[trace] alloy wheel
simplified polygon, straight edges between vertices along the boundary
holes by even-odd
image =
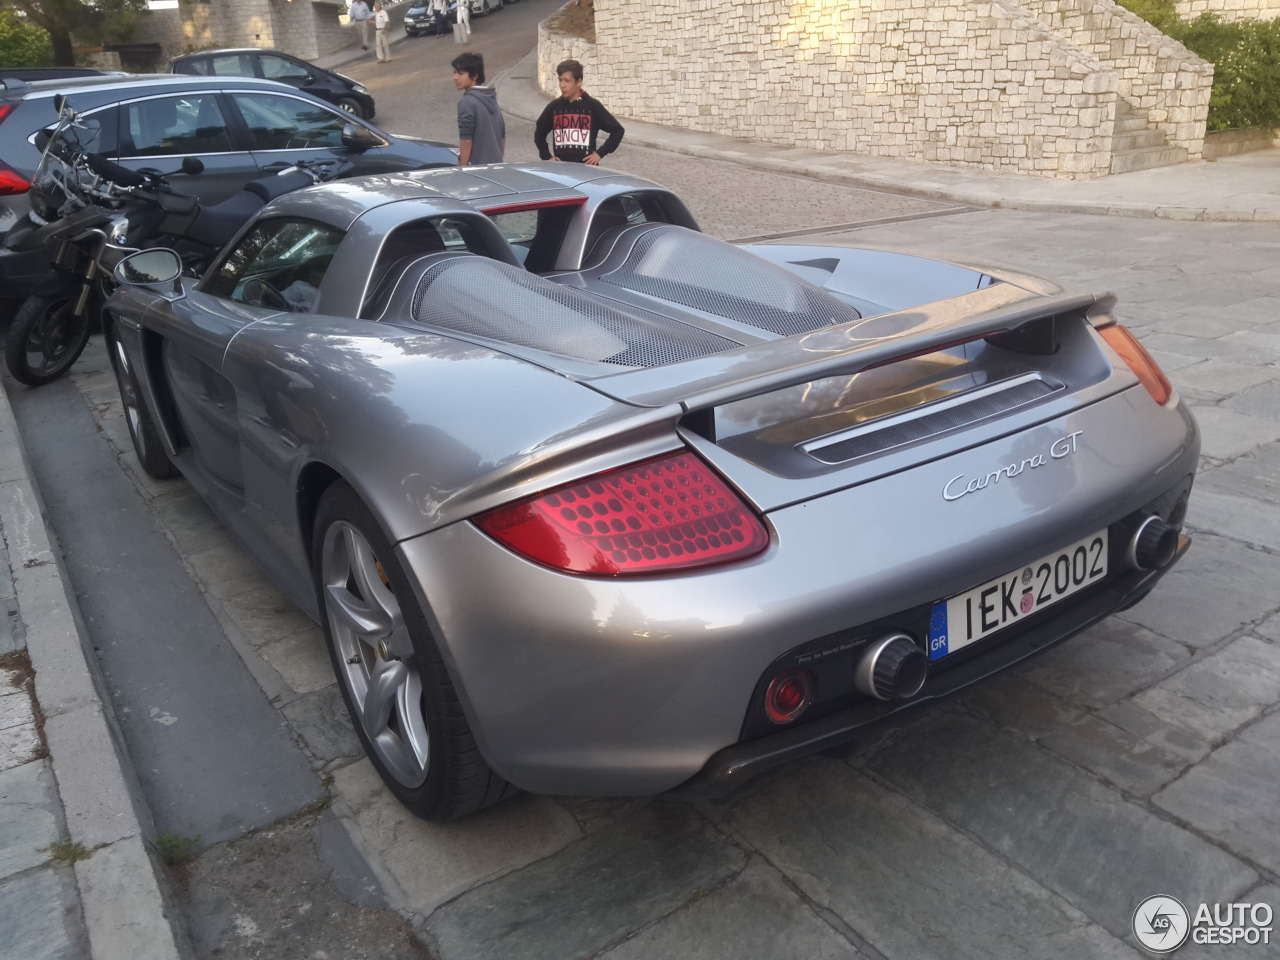
[[[417,787],[426,781],[429,765],[429,739],[423,703],[422,683],[413,645],[398,602],[384,570],[365,536],[353,525],[340,519],[327,528],[322,548],[321,573],[325,608],[341,680],[346,686],[369,745],[389,774],[406,787]]]

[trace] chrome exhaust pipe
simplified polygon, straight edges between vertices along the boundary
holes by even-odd
[[[1126,551],[1126,561],[1130,567],[1142,571],[1163,569],[1171,563],[1177,554],[1179,536],[1176,529],[1157,516],[1152,515],[1142,522],[1128,544]]]
[[[855,687],[864,694],[885,701],[906,700],[917,695],[927,678],[928,660],[924,652],[910,637],[903,633],[893,633],[873,642],[863,655],[855,669]]]

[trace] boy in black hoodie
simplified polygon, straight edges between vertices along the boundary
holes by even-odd
[[[452,60],[456,88],[463,91],[458,107],[459,147],[459,162],[461,166],[502,163],[505,147],[505,124],[497,103],[495,90],[486,86],[483,59],[479,54],[465,53]]]
[[[536,124],[534,138],[541,159],[598,165],[603,157],[617,149],[625,130],[601,103],[584,92],[582,88],[583,69],[581,63],[572,59],[561,62],[556,68],[561,96],[547,105]],[[602,129],[609,135],[602,146],[597,146],[597,136]],[[552,134],[552,149],[548,149],[547,138]]]

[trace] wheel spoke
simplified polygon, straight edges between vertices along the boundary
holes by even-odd
[[[341,624],[345,629],[355,634],[362,641],[367,643],[387,634],[391,629],[384,609],[374,604],[370,604],[362,600],[344,586],[327,585],[325,589],[330,606],[329,611]]]
[[[379,666],[371,677],[362,708],[362,720],[366,733],[373,739],[377,739],[387,728],[393,707],[396,703],[398,694],[405,683],[409,671],[402,661],[392,661]]]

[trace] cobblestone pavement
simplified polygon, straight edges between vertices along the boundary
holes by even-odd
[[[522,797],[457,824],[431,826],[405,815],[357,752],[317,628],[262,579],[182,481],[152,482],[135,469],[108,366],[96,347],[76,366],[75,381],[107,441],[181,552],[218,618],[249,641],[242,649],[255,675],[279,677],[276,705],[321,772],[332,777],[335,805],[400,909],[410,916],[439,960],[492,957],[941,957],[1137,956],[1129,926],[1134,907],[1147,896],[1164,892],[1187,902],[1263,901],[1280,908],[1280,772],[1280,441],[1279,225],[1144,221],[987,210],[822,234],[836,241],[904,246],[1000,261],[1090,289],[1115,289],[1122,313],[1191,401],[1204,429],[1204,458],[1188,519],[1196,542],[1188,556],[1143,604],[903,728],[869,750],[789,765],[720,805],[685,806],[662,802]],[[778,190],[777,177],[721,163],[711,177],[689,159],[686,198],[710,232],[736,236],[750,230],[754,197]],[[1266,947],[1183,947],[1185,957],[1261,957]],[[888,210],[914,205],[888,197]]]

